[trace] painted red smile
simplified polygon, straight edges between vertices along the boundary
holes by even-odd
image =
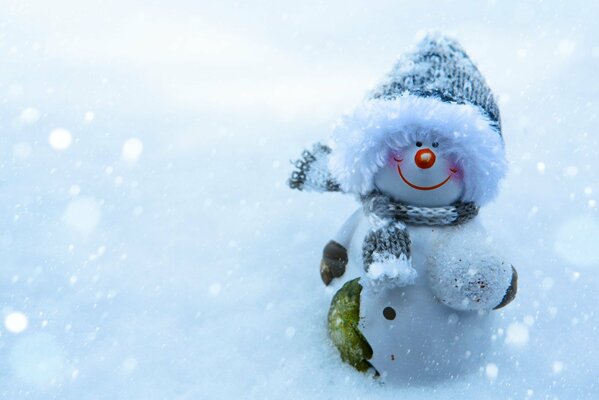
[[[435,185],[431,186],[419,186],[414,184],[407,180],[403,174],[401,169],[400,164],[404,159],[398,159],[394,157],[394,160],[398,162],[397,167],[399,175],[406,184],[415,189],[425,191],[437,189],[445,184],[450,180],[452,175],[450,174],[446,179],[439,183]],[[457,173],[457,168],[450,168],[451,173]]]

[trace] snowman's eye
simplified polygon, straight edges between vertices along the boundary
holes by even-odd
[[[439,143],[437,142],[433,142],[432,145],[433,149],[434,148],[438,147]]]
[[[419,141],[417,141],[416,144],[417,147],[422,147],[423,143]]]
[[[385,307],[383,310],[383,316],[388,320],[394,320],[396,316],[396,311],[391,307]]]

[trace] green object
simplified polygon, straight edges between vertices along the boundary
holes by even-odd
[[[358,371],[365,372],[373,366],[366,360],[372,359],[373,350],[359,330],[358,324],[360,317],[360,296],[362,288],[359,282],[359,277],[344,284],[342,288],[333,297],[328,315],[328,326],[330,338],[339,351],[342,359],[344,361],[355,367]]]

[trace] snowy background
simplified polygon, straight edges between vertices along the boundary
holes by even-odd
[[[397,399],[599,399],[598,301],[599,297],[599,139],[597,111],[599,104],[599,7],[596,2],[420,1],[239,2],[219,1],[4,1],[0,2],[0,398],[5,399]],[[466,379],[430,387],[405,388],[380,385],[343,364],[326,336],[325,319],[332,293],[319,282],[318,265],[322,247],[356,205],[350,197],[294,192],[285,187],[291,164],[305,146],[327,137],[333,122],[389,70],[396,56],[410,47],[430,28],[439,28],[459,39],[478,65],[500,99],[510,170],[498,200],[483,210],[482,219],[498,241],[505,243],[521,277],[518,300],[500,313],[499,326],[486,365]]]

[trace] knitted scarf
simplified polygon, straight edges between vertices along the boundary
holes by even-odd
[[[420,207],[407,205],[394,201],[384,194],[375,191],[361,198],[365,214],[370,217],[372,224],[371,230],[366,234],[362,248],[364,267],[367,273],[373,273],[374,277],[380,274],[393,276],[400,273],[404,275],[404,281],[409,281],[411,276],[416,277],[411,265],[411,242],[406,225],[426,225],[430,226],[457,225],[473,219],[478,214],[478,207],[473,203],[457,202],[450,206],[438,207]],[[385,263],[395,269],[394,273],[385,267]],[[380,271],[371,271],[372,266],[377,266]]]
[[[407,205],[393,200],[376,190],[366,195],[361,197],[364,212],[370,218],[372,227],[365,237],[362,248],[365,271],[374,277],[382,275],[393,277],[401,274],[410,282],[410,276],[415,277],[415,272],[411,266],[411,242],[407,229],[407,225],[425,225],[432,226],[457,225],[473,219],[478,214],[478,207],[473,203],[458,202],[449,206],[439,207],[422,207]],[[291,188],[303,191],[332,192],[342,191],[339,185],[331,175],[328,169],[328,160],[331,150],[328,146],[318,143],[310,150],[305,150],[302,154],[302,158],[293,163],[296,168],[288,182]]]

